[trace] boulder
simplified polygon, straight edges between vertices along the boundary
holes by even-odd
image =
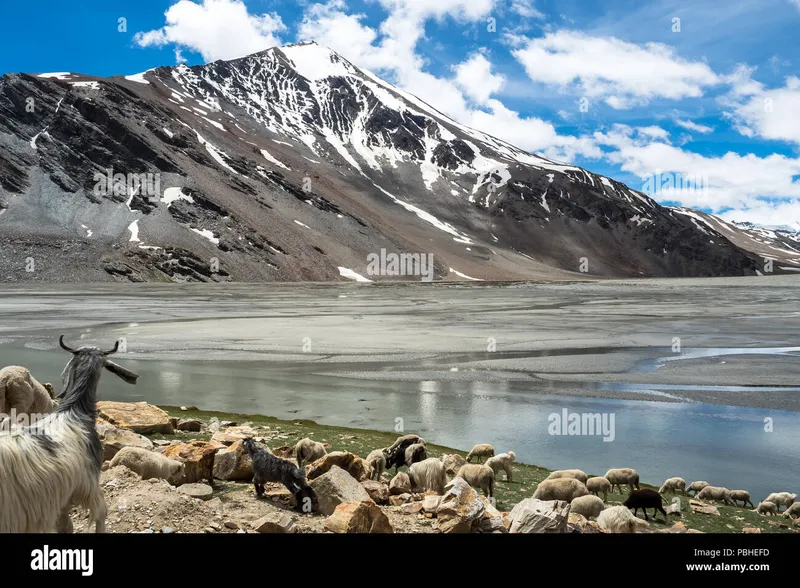
[[[204,500],[208,500],[212,498],[213,490],[209,485],[198,483],[191,483],[189,484],[184,484],[178,488],[178,492],[189,496],[193,498],[198,498]]]
[[[319,512],[326,515],[331,515],[340,503],[371,501],[369,494],[361,484],[346,471],[334,464],[329,471],[310,481],[310,483],[318,498]]]
[[[373,480],[363,480],[361,484],[375,503],[381,505],[389,504],[389,491],[387,485]]]
[[[253,472],[251,459],[244,450],[243,441],[237,441],[229,447],[220,450],[215,454],[213,464],[213,477],[222,480],[249,481],[253,478]]]
[[[358,502],[347,502],[337,505],[333,513],[325,521],[325,529],[334,533],[383,533],[390,534],[394,532],[387,516],[374,502],[369,500]]]
[[[235,442],[243,440],[249,437],[259,440],[259,435],[255,430],[248,426],[231,426],[222,431],[221,430],[214,432],[211,438],[211,442],[216,442],[226,446],[233,445]]]
[[[206,480],[213,482],[213,470],[215,455],[218,448],[205,441],[195,440],[188,443],[182,443],[172,444],[162,449],[163,455],[182,462],[185,464],[185,479],[187,483],[194,483]]]
[[[181,431],[194,432],[200,432],[202,429],[202,421],[195,419],[182,419],[178,421],[176,428]]]
[[[297,529],[293,519],[288,513],[273,512],[257,520],[253,525],[253,529],[260,533],[296,533]]]
[[[417,514],[421,512],[423,508],[422,502],[412,502],[403,505],[401,510],[403,514]]]
[[[554,500],[550,501],[544,501],[532,498],[528,498],[517,504],[510,513],[511,524],[510,533],[567,533],[570,505],[565,501]]]
[[[143,436],[130,430],[125,429],[121,429],[105,421],[99,420],[95,426],[100,437],[103,449],[103,460],[111,460],[123,447],[138,447],[150,451],[154,450],[154,445],[150,440]]]
[[[390,504],[394,506],[399,506],[412,501],[412,495],[409,493],[405,493],[400,495],[392,495],[389,500]]]
[[[409,476],[405,473],[402,472],[395,475],[390,482],[389,487],[389,491],[390,495],[399,495],[409,493],[411,493],[411,482]]]
[[[445,493],[442,497],[436,512],[440,531],[444,533],[466,533],[471,532],[473,527],[479,524],[485,513],[485,505],[476,492],[461,478],[456,477],[445,488]]]
[[[445,466],[446,473],[454,477],[458,471],[466,462],[465,458],[458,454],[446,454],[442,456],[442,460]]]
[[[97,405],[99,417],[107,421],[118,428],[129,430],[141,434],[153,434],[157,433],[170,434],[174,433],[174,428],[167,413],[161,409],[146,402],[131,403],[110,401],[98,401]]]
[[[348,472],[352,477],[358,481],[363,481],[370,478],[371,468],[363,459],[349,452],[336,451],[326,454],[307,466],[307,479],[312,480],[321,476],[330,471],[335,466]]]
[[[435,495],[426,495],[423,499],[422,504],[422,508],[424,512],[429,513],[436,513],[436,512],[441,501],[441,496]]]
[[[356,455],[355,458],[347,469],[347,470],[357,481],[362,482],[366,480],[370,480],[372,476],[372,472],[373,468],[366,461]]]
[[[717,516],[721,516],[718,510],[715,506],[708,504],[695,500],[690,500],[689,503],[693,513],[696,514],[705,514]]]
[[[283,445],[272,451],[273,455],[280,458],[285,459],[291,459],[294,451],[294,446]]]
[[[484,504],[485,509],[483,517],[479,522],[476,531],[484,533],[507,533],[508,529],[506,528],[502,513],[496,508],[490,499],[484,496],[479,496],[479,498]]]

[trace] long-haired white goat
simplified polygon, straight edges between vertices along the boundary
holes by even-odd
[[[62,399],[55,412],[32,425],[0,433],[0,533],[72,533],[69,511],[74,505],[89,509],[97,533],[105,533],[106,503],[98,483],[102,462],[102,447],[96,428],[96,392],[102,369],[106,369],[133,385],[139,376],[108,360],[107,356],[118,351],[119,341],[111,351],[104,352],[94,347],[69,348],[63,343],[63,335],[59,341],[61,347],[73,355],[63,370],[64,388],[58,397]]]

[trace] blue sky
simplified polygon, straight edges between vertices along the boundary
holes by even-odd
[[[84,0],[78,4],[41,0],[34,5],[17,1],[0,5],[0,73],[66,71],[102,76],[137,73],[159,65],[194,64],[236,57],[281,44],[312,39],[419,96],[453,118],[544,156],[574,163],[642,189],[647,178],[656,178],[656,200],[712,211],[728,219],[800,226],[800,53],[796,39],[800,24],[800,0],[643,0],[341,0],[288,2],[275,0]],[[683,189],[668,188],[676,181]]]

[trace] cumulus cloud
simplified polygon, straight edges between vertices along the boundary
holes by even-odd
[[[486,104],[490,97],[502,89],[506,81],[502,75],[492,74],[492,65],[483,53],[475,53],[469,59],[454,67],[456,75],[455,80],[458,85],[471,99],[480,104]]]
[[[767,90],[759,84],[753,83],[752,87],[758,89],[747,95],[737,103],[734,101],[727,104],[734,104],[732,117],[735,122],[737,131],[748,137],[759,137],[765,139],[785,141],[800,145],[800,93],[800,79],[796,76],[791,76],[786,79],[784,87]]]

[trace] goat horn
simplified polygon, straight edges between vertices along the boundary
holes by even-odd
[[[113,354],[117,352],[119,348],[119,340],[117,340],[113,349],[109,351],[103,352],[104,357],[105,356]]]
[[[76,350],[73,349],[67,346],[64,342],[64,336],[62,335],[59,340],[59,343],[62,348],[63,349],[71,353],[76,353]]]

